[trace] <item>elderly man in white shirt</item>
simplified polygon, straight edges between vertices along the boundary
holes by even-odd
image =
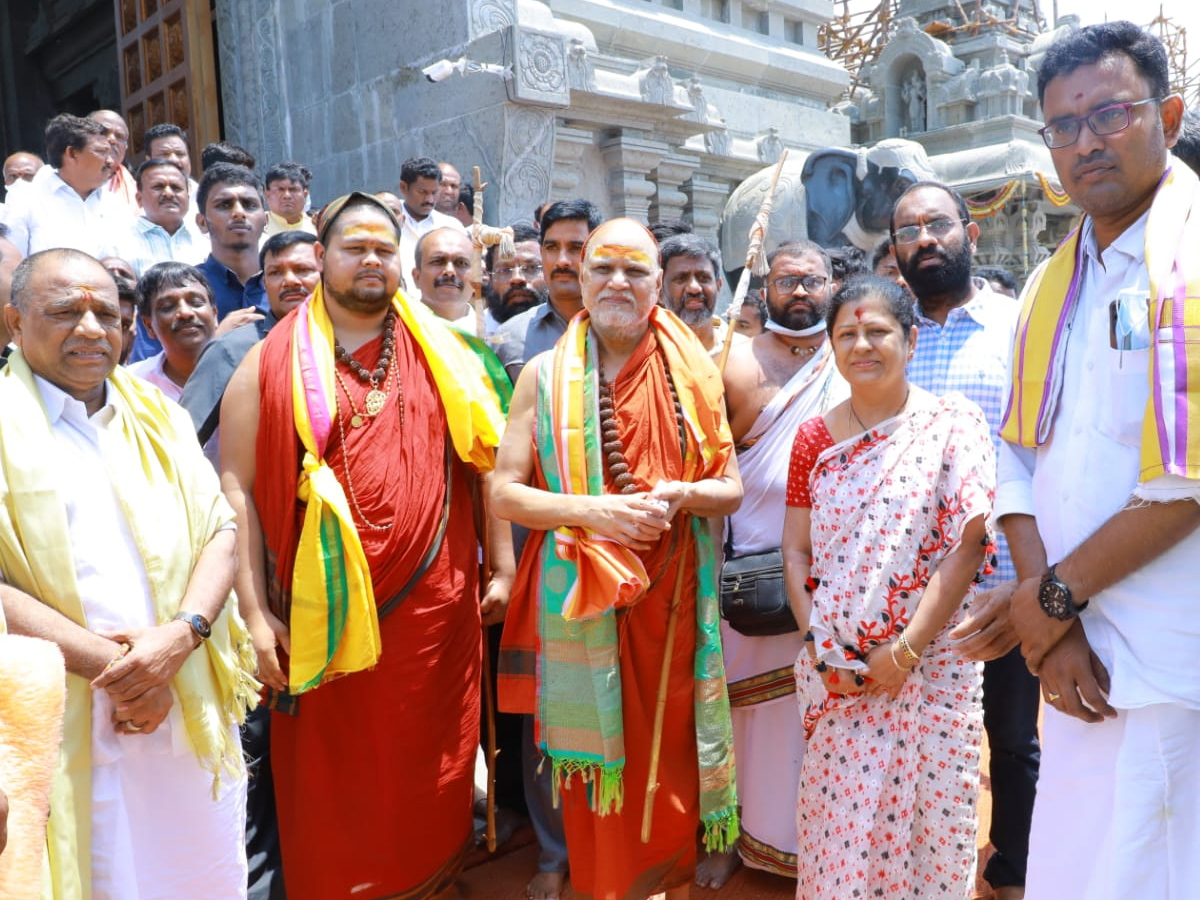
[[[1186,249],[1200,242],[1200,181],[1167,153],[1179,131],[1184,103],[1169,92],[1166,54],[1158,40],[1126,21],[1072,31],[1049,48],[1039,71],[1039,97],[1047,124],[1042,132],[1065,190],[1087,215],[1082,226],[1029,281],[1015,342],[1011,399],[1003,428],[996,513],[1009,539],[1019,577],[1006,618],[1004,592],[991,592],[976,620],[959,633],[1015,630],[1030,669],[1039,676],[1046,705],[1041,771],[1031,831],[1026,900],[1193,900],[1200,879],[1200,769],[1194,759],[1200,744],[1200,594],[1194,580],[1200,554],[1200,461],[1194,435],[1200,424],[1192,398],[1200,367],[1188,335],[1200,325],[1200,310],[1179,298],[1197,295],[1200,267]]]
[[[414,297],[418,295],[419,288],[412,274],[415,267],[415,250],[418,239],[438,228],[449,227],[465,233],[465,227],[456,219],[437,211],[435,207],[439,194],[442,177],[442,172],[435,160],[425,157],[407,159],[402,165],[399,187],[402,204],[400,249],[402,286],[407,294]]]
[[[112,241],[112,236],[125,228],[131,219],[128,208],[104,187],[113,173],[116,162],[106,129],[98,122],[62,113],[49,122],[45,130],[46,151],[50,166],[38,172],[30,186],[13,197],[6,210],[6,223],[10,229],[10,240],[26,255],[53,248],[72,248],[99,257]]]
[[[54,897],[201,899],[245,898],[247,870],[243,841],[246,779],[237,726],[257,694],[245,630],[231,592],[236,563],[234,519],[184,412],[116,366],[122,332],[116,286],[98,262],[75,250],[52,250],[32,256],[18,267],[6,320],[18,345],[0,381],[0,544],[0,601],[11,632],[52,640],[62,650],[68,672],[64,740],[47,835],[49,886]]]

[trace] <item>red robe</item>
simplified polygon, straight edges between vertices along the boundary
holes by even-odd
[[[598,817],[589,807],[587,787],[576,780],[561,795],[573,895],[581,900],[643,900],[651,894],[686,884],[694,877],[699,809],[699,779],[694,709],[695,607],[695,550],[690,530],[681,517],[654,547],[640,554],[653,585],[639,604],[618,613],[618,634],[626,763],[623,774],[624,798],[622,810]],[[627,458],[640,490],[650,490],[658,480],[678,480],[684,471],[676,419],[657,342],[651,332],[618,375],[614,387],[616,417]],[[530,675],[538,641],[535,580],[541,575],[538,561],[546,532],[534,532],[525,546],[506,622],[501,666]],[[650,843],[642,844],[640,836],[657,695],[670,609],[678,565],[685,566],[669,679]],[[506,710],[534,713],[533,678],[519,682],[501,677],[501,704]],[[536,486],[546,489],[539,470]]]
[[[382,656],[376,668],[331,681],[300,697],[298,715],[273,715],[271,749],[285,879],[290,900],[372,900],[434,897],[453,882],[472,837],[473,770],[479,730],[480,622],[477,588],[478,562],[468,470],[455,456],[451,471],[451,508],[445,539],[432,565],[406,598],[380,622]],[[444,499],[446,423],[444,409],[418,344],[397,324],[395,349],[403,406],[394,383],[385,409],[364,427],[352,428],[344,388],[337,389],[346,447],[335,424],[326,458],[345,490],[371,570],[376,601],[383,606],[414,574],[440,521]],[[278,585],[287,585],[304,511],[294,494],[301,452],[293,422],[290,374],[291,318],[269,333],[260,362],[261,404],[255,498]],[[346,366],[337,368],[361,413],[367,389]],[[375,368],[383,342],[377,338],[353,354],[370,371]],[[392,523],[385,531],[365,527],[361,517],[377,525]],[[349,459],[353,496],[345,477]]]

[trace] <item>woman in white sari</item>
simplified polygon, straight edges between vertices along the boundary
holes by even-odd
[[[808,739],[798,798],[799,860],[798,899],[842,897],[967,898],[973,886],[981,720],[980,666],[958,656],[946,633],[964,616],[987,553],[987,519],[994,490],[993,450],[987,426],[978,408],[957,394],[939,398],[907,384],[905,366],[917,337],[911,298],[892,282],[871,278],[848,283],[833,300],[827,321],[838,368],[851,387],[851,398],[801,426],[792,453],[783,546],[785,576],[794,613],[807,637],[807,652],[797,660],[798,694]]]

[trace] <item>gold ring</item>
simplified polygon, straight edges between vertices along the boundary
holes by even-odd
[[[1061,698],[1061,694],[1052,692],[1048,692],[1045,696],[1046,701],[1053,703],[1054,702]]]

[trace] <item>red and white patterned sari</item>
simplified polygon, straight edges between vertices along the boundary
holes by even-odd
[[[799,860],[798,897],[807,900],[837,897],[968,897],[973,886],[981,724],[982,667],[958,656],[946,635],[963,617],[974,594],[973,585],[944,629],[931,642],[898,696],[829,693],[814,672],[807,652],[797,662],[798,693],[808,738],[798,798]],[[790,481],[801,477],[809,491],[790,492],[789,504],[811,506],[814,590],[811,629],[820,661],[838,669],[862,669],[869,651],[896,638],[910,620],[938,563],[958,547],[968,521],[990,512],[996,470],[988,428],[978,408],[956,395],[937,399],[834,446],[822,419],[810,420],[798,431]]]

